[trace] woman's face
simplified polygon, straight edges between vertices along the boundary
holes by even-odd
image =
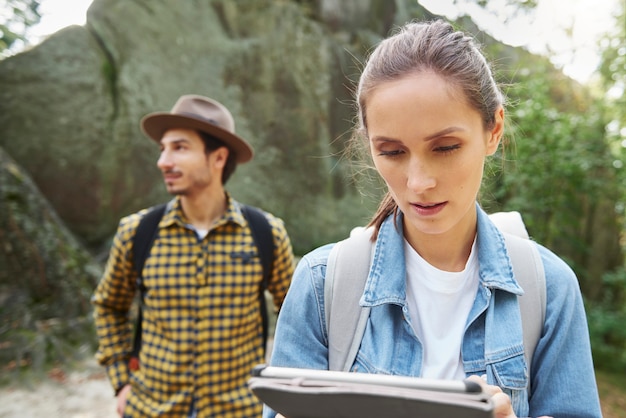
[[[452,238],[459,237],[475,229],[476,216],[475,203],[482,178],[485,157],[495,152],[501,137],[503,126],[503,111],[500,107],[496,113],[496,125],[489,130],[485,129],[480,113],[468,104],[462,91],[432,72],[423,72],[397,80],[386,82],[376,87],[370,94],[366,104],[367,132],[373,161],[378,171],[385,181],[391,194],[405,216],[405,235],[411,243],[413,237],[437,234],[451,234]]]

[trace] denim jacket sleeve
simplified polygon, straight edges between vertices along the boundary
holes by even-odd
[[[559,417],[602,417],[592,358],[587,322],[582,297],[576,276],[566,263],[550,251],[539,245],[546,275],[546,316],[542,333],[534,355],[531,372],[530,416],[534,417],[544,415]]]
[[[276,366],[317,369],[328,369],[327,333],[324,314],[324,278],[326,270],[326,263],[332,244],[319,248],[304,256],[297,265],[290,287],[278,317],[275,336],[273,348],[270,364]],[[275,412],[265,406],[263,418],[270,418],[275,416]],[[308,327],[307,331],[303,332],[303,327]]]
[[[319,369],[328,369],[328,363],[327,334],[324,315],[324,277],[326,270],[326,262],[331,244],[315,250],[302,258],[297,266],[288,292],[279,316],[276,329],[275,340],[281,343],[274,345],[270,364],[276,366]],[[309,327],[304,333],[302,327]]]

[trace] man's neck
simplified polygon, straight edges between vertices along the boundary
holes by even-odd
[[[205,193],[191,196],[187,195],[181,196],[181,206],[187,220],[190,224],[199,229],[209,230],[217,220],[223,216],[227,208],[227,198],[224,189],[222,188],[212,193]]]

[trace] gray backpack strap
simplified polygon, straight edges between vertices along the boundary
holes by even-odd
[[[537,343],[541,336],[543,325],[545,320],[546,300],[546,288],[544,266],[536,246],[530,239],[520,213],[516,211],[509,212],[499,212],[488,215],[491,220],[503,234],[515,277],[524,291],[524,295],[518,298],[519,302],[522,321],[525,358],[530,371],[532,360]]]
[[[545,319],[546,301],[546,288],[544,267],[536,245],[530,240],[518,237],[507,233],[503,233],[515,277],[524,291],[523,295],[518,297],[522,321],[525,358],[530,371],[532,360],[537,343],[541,336]]]
[[[374,245],[370,240],[371,234],[368,230],[356,232],[346,239],[335,244],[329,255],[324,286],[325,317],[328,334],[329,345],[328,350],[329,370],[349,371],[356,357],[369,316],[370,309],[359,304],[368,277]]]

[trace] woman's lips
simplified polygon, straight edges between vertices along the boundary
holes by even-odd
[[[411,203],[411,205],[417,214],[424,216],[432,216],[442,211],[447,204],[447,202],[441,202],[439,203]]]

